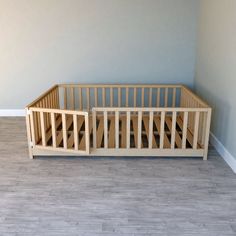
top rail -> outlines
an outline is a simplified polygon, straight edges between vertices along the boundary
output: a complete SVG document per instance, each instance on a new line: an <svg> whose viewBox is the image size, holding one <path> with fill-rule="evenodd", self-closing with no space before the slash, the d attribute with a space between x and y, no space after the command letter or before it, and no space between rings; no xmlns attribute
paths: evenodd
<svg viewBox="0 0 236 236"><path fill-rule="evenodd" d="M102 111L113 112L117 111L122 112L129 112L127 111L134 112L140 112L138 111L147 112L185 112L198 112L196 111L203 112L207 112L212 109L210 108L194 108L176 107L138 107L96 107L92 108L92 111L100 112L98 111L104 112Z"/></svg>
<svg viewBox="0 0 236 236"><path fill-rule="evenodd" d="M180 84L58 84L59 87L68 87L66 88L74 87L89 88L87 87L94 88L112 88L110 87L117 88L142 88L140 87L149 88L181 88L184 86Z"/></svg>

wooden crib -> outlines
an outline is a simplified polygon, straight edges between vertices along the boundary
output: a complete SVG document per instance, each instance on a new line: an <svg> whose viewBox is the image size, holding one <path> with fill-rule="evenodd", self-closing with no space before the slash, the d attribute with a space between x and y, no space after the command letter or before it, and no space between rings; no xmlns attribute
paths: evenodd
<svg viewBox="0 0 236 236"><path fill-rule="evenodd" d="M26 107L26 119L29 154L30 158L39 155L63 155L67 156L71 155L108 156L202 156L205 161L207 158L211 116L211 108L185 86L179 85L143 85L139 84L135 85L95 84L62 84L54 86L33 102Z"/></svg>

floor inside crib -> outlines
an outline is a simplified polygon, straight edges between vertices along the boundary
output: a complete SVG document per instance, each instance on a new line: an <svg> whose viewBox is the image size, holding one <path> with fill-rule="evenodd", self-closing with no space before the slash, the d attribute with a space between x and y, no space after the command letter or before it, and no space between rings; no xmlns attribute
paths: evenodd
<svg viewBox="0 0 236 236"><path fill-rule="evenodd" d="M138 148L138 115L131 115L130 120L130 142L129 144L130 148ZM127 148L127 118L124 114L119 117L119 148ZM161 119L160 115L154 115L153 120L152 148L159 148L160 144L160 139ZM104 148L104 116L97 116L96 128L96 148ZM141 124L142 128L141 137L141 148L148 148L149 144L149 115L143 115ZM107 133L108 148L115 148L115 116L108 114L108 118ZM67 146L68 149L74 149L74 134L73 115L67 115L66 118ZM85 121L83 116L77 116L78 139L79 145L78 143L79 150L85 150ZM171 148L171 141L172 119L169 115L165 117L164 131L163 148ZM181 116L177 116L176 120L175 139L175 148L182 148L182 141L183 121ZM59 114L56 119L55 125L56 131L56 147L63 147L62 117ZM186 143L186 148L193 148L193 135L191 131L187 128ZM46 146L52 146L52 131L50 126L46 133ZM92 115L89 118L90 146L93 147L93 128ZM39 140L38 144L41 145L43 141ZM200 144L198 144L198 148L201 148Z"/></svg>

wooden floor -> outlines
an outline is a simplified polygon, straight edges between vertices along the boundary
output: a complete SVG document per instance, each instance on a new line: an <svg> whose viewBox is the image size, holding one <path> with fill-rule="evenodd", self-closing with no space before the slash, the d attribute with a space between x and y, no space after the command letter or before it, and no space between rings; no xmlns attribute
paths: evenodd
<svg viewBox="0 0 236 236"><path fill-rule="evenodd" d="M79 235L84 236L119 236L141 235L150 236L158 235L165 236L177 235L186 236L219 236L236 235L236 176L218 155L214 149L210 148L209 161L204 161L200 158L144 158L90 157L71 158L65 157L45 157L32 160L28 158L24 118L0 118L0 236L10 235L35 236L39 235L48 236L60 235L71 236Z"/></svg>

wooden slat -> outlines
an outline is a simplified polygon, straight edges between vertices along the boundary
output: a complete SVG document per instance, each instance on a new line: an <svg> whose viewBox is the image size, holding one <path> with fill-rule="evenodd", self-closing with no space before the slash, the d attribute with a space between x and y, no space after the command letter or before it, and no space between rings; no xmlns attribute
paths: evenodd
<svg viewBox="0 0 236 236"><path fill-rule="evenodd" d="M149 88L149 107L152 107L152 88Z"/></svg>
<svg viewBox="0 0 236 236"><path fill-rule="evenodd" d="M149 148L157 148L157 145L153 131L153 112L152 115L150 117L144 116L143 117L144 126L146 133L147 139L148 137Z"/></svg>
<svg viewBox="0 0 236 236"><path fill-rule="evenodd" d="M131 119L130 115L130 111L127 111L126 115L127 113L127 119L126 123L127 127L126 134L126 148L129 149L130 147L130 123Z"/></svg>
<svg viewBox="0 0 236 236"><path fill-rule="evenodd" d="M108 135L108 148L115 148L115 118L114 116L110 116L109 121L110 119L110 123Z"/></svg>
<svg viewBox="0 0 236 236"><path fill-rule="evenodd" d="M86 103L87 107L87 111L89 111L90 107L90 88L86 88L86 93L87 97L86 101L87 99Z"/></svg>
<svg viewBox="0 0 236 236"><path fill-rule="evenodd" d="M126 148L126 140L127 134L126 136L127 126L126 128L127 122L126 123L127 119L125 116L122 116L121 119L121 148Z"/></svg>
<svg viewBox="0 0 236 236"><path fill-rule="evenodd" d="M145 103L144 105L145 100L144 99L145 95L145 91L143 86L141 89L141 106L144 107Z"/></svg>
<svg viewBox="0 0 236 236"><path fill-rule="evenodd" d="M82 110L83 110L83 102L82 89L83 88L79 87L79 109Z"/></svg>
<svg viewBox="0 0 236 236"><path fill-rule="evenodd" d="M138 148L138 120L137 116L133 115L132 114L131 119L133 125L134 139L135 144L135 148Z"/></svg>
<svg viewBox="0 0 236 236"><path fill-rule="evenodd" d="M161 112L161 116L160 127L160 149L162 149L164 145L164 134L165 134L164 130L165 118L165 112Z"/></svg>
<svg viewBox="0 0 236 236"><path fill-rule="evenodd" d="M56 129L55 118L55 114L53 113L51 113L51 118L52 130L51 128L52 136L52 144L55 149L56 147Z"/></svg>
<svg viewBox="0 0 236 236"><path fill-rule="evenodd" d="M157 98L157 102L156 100L157 103L156 106L159 107L160 107L160 88L157 88L157 96L156 94Z"/></svg>
<svg viewBox="0 0 236 236"><path fill-rule="evenodd" d="M64 88L64 109L67 109L67 88Z"/></svg>
<svg viewBox="0 0 236 236"><path fill-rule="evenodd" d="M114 106L113 105L113 88L111 86L110 91L110 107Z"/></svg>
<svg viewBox="0 0 236 236"><path fill-rule="evenodd" d="M99 106L98 105L98 90L95 86L94 91L94 99L95 107Z"/></svg>
<svg viewBox="0 0 236 236"><path fill-rule="evenodd" d="M67 130L66 121L66 115L64 114L62 114L62 125L63 139L63 146L65 150L67 147L67 133L66 128Z"/></svg>
<svg viewBox="0 0 236 236"><path fill-rule="evenodd" d="M92 116L93 122L93 147L96 148L97 146L97 122L96 111L93 110Z"/></svg>
<svg viewBox="0 0 236 236"><path fill-rule="evenodd" d="M186 137L191 146L193 147L193 136L191 132L187 129ZM183 130L183 122L182 118L178 117L177 118L177 123L179 126L182 132L183 133L184 133ZM199 143L198 146L199 147L200 147Z"/></svg>
<svg viewBox="0 0 236 236"><path fill-rule="evenodd" d="M172 107L175 107L176 105L176 88L173 88L172 102Z"/></svg>
<svg viewBox="0 0 236 236"><path fill-rule="evenodd" d="M167 107L168 107L168 97L169 89L167 88L164 89L165 95L165 101L163 102L165 102L164 106Z"/></svg>
<svg viewBox="0 0 236 236"><path fill-rule="evenodd" d="M134 88L133 100L133 104L135 108L136 107L137 99L137 88Z"/></svg>
<svg viewBox="0 0 236 236"><path fill-rule="evenodd" d="M184 119L183 123L182 138L182 149L185 149L186 148L187 134L188 117L188 112L184 112Z"/></svg>
<svg viewBox="0 0 236 236"><path fill-rule="evenodd" d="M139 111L138 114L138 148L141 148L142 142L142 111Z"/></svg>
<svg viewBox="0 0 236 236"><path fill-rule="evenodd" d="M118 91L118 107L121 107L121 88L119 86Z"/></svg>
<svg viewBox="0 0 236 236"><path fill-rule="evenodd" d="M198 138L199 122L200 113L199 112L195 112L195 116L194 127L194 131L193 144L193 148L196 149L197 149Z"/></svg>
<svg viewBox="0 0 236 236"><path fill-rule="evenodd" d="M171 149L174 149L175 148L175 144L176 140L175 142L176 136L176 116L177 116L176 112L173 112L172 115L172 126L170 130L171 130ZM167 124L167 121L166 122Z"/></svg>
<svg viewBox="0 0 236 236"><path fill-rule="evenodd" d="M78 116L74 114L73 117L73 121L74 135L74 149L77 150L78 150L78 125L77 120L78 122L77 117Z"/></svg>
<svg viewBox="0 0 236 236"><path fill-rule="evenodd" d="M171 146L172 150L173 148L174 143L173 145L172 137L175 133L175 139L174 138L173 140L175 140L175 144L176 144L178 148L181 148L182 146L182 140L179 134L176 130L176 118L174 114L175 113L177 112L173 112L173 116L172 119L168 116L167 115L165 121L169 130L171 130Z"/></svg>
<svg viewBox="0 0 236 236"><path fill-rule="evenodd" d="M117 110L115 113L115 148L117 148L118 150L119 146L119 113Z"/></svg>
<svg viewBox="0 0 236 236"><path fill-rule="evenodd" d="M45 131L45 126L44 117L44 113L42 112L40 112L40 116L41 128L42 141L42 145L45 146L46 146Z"/></svg>
<svg viewBox="0 0 236 236"><path fill-rule="evenodd" d="M89 144L89 139L87 143L87 140L90 135L92 131L92 125L89 126L89 129L87 133L86 130L86 116L84 116L85 128L85 132L84 132L80 142L79 145L79 150L85 150L86 152L87 148L86 146ZM92 117L89 117L87 124L88 122L91 123L92 123Z"/></svg>
<svg viewBox="0 0 236 236"><path fill-rule="evenodd" d="M170 143L168 138L165 132L164 131L164 124L165 120L163 118L162 122L162 126L161 124L161 120L159 116L154 116L154 121L157 128L158 132L160 136L160 149L162 144L162 149L163 148L170 148ZM163 112L164 114L162 114L162 117L166 117L165 116L165 112ZM163 136L163 137L162 139L161 137L161 132ZM162 140L162 143L161 142L161 138Z"/></svg>
<svg viewBox="0 0 236 236"><path fill-rule="evenodd" d="M102 88L102 106L105 107L106 105L106 92L105 88Z"/></svg>
<svg viewBox="0 0 236 236"><path fill-rule="evenodd" d="M96 131L97 135L96 137L97 139L97 148L101 148L102 141L104 132L104 121L103 116L102 116L98 118L99 123L98 126L97 133Z"/></svg>
<svg viewBox="0 0 236 236"><path fill-rule="evenodd" d="M71 103L70 101L71 105L71 109L74 110L75 108L75 102L74 93L74 89L75 88L71 87Z"/></svg>
<svg viewBox="0 0 236 236"><path fill-rule="evenodd" d="M89 123L91 123L90 119L92 119L92 117L89 117L87 113L85 116L85 139L86 141L85 146L85 150L88 155L90 151L90 134L92 130L92 126L93 125L89 126Z"/></svg>
<svg viewBox="0 0 236 236"><path fill-rule="evenodd" d="M30 114L30 125L31 133L32 143L34 147L36 143L35 140L35 124L34 120L35 120L34 112L31 111Z"/></svg>
<svg viewBox="0 0 236 236"><path fill-rule="evenodd" d="M104 113L104 148L108 148L108 122L107 115L107 111L104 111L103 115Z"/></svg>
<svg viewBox="0 0 236 236"><path fill-rule="evenodd" d="M129 105L129 88L126 88L126 107L130 106Z"/></svg>

